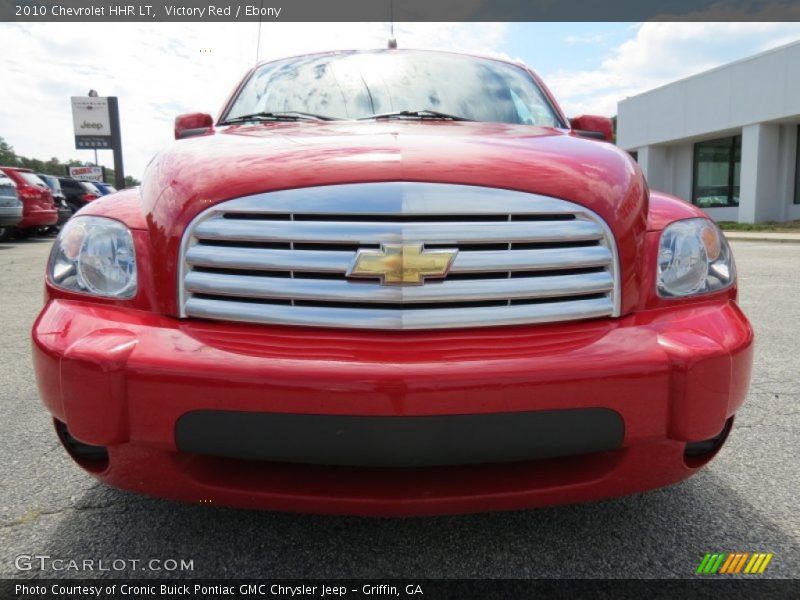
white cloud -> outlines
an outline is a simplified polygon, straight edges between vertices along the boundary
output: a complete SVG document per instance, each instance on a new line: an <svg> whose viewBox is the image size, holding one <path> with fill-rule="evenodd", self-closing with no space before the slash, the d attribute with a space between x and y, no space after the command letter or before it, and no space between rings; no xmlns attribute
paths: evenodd
<svg viewBox="0 0 800 600"><path fill-rule="evenodd" d="M575 115L586 113L616 115L617 102L627 97L744 57L800 39L800 23L705 23L701 22L685 23L648 22L637 27L634 37L617 46L603 59L600 68L593 70L559 71L544 75L546 80L568 114Z"/></svg>
<svg viewBox="0 0 800 600"><path fill-rule="evenodd" d="M126 174L140 177L148 160L171 140L174 117L183 112L204 111L216 114L237 82L256 59L257 23L139 24L44 24L0 24L0 36L6 49L0 62L0 134L19 154L45 159L52 157L91 160L91 152L74 150L69 96L86 94L91 87L103 95L119 95ZM387 23L264 23L261 30L260 59L270 59L324 50L386 47L389 31ZM400 46L494 54L507 34L507 25L478 23L398 23L394 30ZM111 151L100 151L100 163L112 166Z"/></svg>
<svg viewBox="0 0 800 600"><path fill-rule="evenodd" d="M564 42L570 45L587 44L599 44L608 40L613 35L609 32L605 32L601 33L596 33L580 35L569 35L564 38Z"/></svg>

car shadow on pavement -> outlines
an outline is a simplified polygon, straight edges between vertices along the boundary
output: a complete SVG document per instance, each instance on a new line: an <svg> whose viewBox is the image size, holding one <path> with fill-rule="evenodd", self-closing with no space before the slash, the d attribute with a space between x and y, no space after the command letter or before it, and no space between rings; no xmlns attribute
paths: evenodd
<svg viewBox="0 0 800 600"><path fill-rule="evenodd" d="M36 549L54 557L81 559L193 559L193 571L179 573L148 571L105 573L101 576L140 577L184 577L457 578L692 577L705 552L763 551L776 553L766 575L792 577L800 554L797 540L770 521L761 509L744 501L719 475L708 469L682 484L644 494L596 503L511 512L439 517L393 519L319 516L237 510L164 501L125 493L97 484L80 497L51 534L46 548ZM92 575L87 573L60 573L69 576Z"/></svg>

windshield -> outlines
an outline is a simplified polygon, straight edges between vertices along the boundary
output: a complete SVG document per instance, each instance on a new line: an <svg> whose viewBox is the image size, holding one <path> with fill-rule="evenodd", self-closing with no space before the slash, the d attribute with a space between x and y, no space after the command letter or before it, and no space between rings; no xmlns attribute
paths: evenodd
<svg viewBox="0 0 800 600"><path fill-rule="evenodd" d="M21 171L19 171L19 176L29 184L43 188L49 189L45 182L39 177L33 173Z"/></svg>
<svg viewBox="0 0 800 600"><path fill-rule="evenodd" d="M52 176L44 175L39 175L40 178L45 182L52 192L57 193L61 193L60 184L57 178Z"/></svg>
<svg viewBox="0 0 800 600"><path fill-rule="evenodd" d="M355 119L403 111L432 111L476 121L547 126L561 126L560 120L536 83L524 69L498 61L445 53L383 51L379 52L316 55L289 59L265 64L258 69L243 86L223 120L264 112L272 113L299 112L339 119Z"/></svg>

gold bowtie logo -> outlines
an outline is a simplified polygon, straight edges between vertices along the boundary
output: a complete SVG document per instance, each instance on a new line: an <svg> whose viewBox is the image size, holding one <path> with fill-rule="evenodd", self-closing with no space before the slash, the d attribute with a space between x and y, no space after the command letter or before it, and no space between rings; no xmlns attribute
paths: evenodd
<svg viewBox="0 0 800 600"><path fill-rule="evenodd" d="M382 283L388 285L419 285L424 283L425 278L444 278L458 253L458 249L430 250L425 250L422 244L382 244L381 250L360 249L356 255L355 259L347 273L347 277L379 277Z"/></svg>

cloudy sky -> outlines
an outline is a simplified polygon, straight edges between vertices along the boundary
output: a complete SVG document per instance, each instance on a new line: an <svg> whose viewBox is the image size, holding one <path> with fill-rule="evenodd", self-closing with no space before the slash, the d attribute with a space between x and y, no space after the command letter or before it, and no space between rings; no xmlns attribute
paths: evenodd
<svg viewBox="0 0 800 600"><path fill-rule="evenodd" d="M158 149L171 142L174 116L183 112L204 111L216 114L232 88L257 58L258 25L250 23L186 24L0 24L0 37L6 50L0 56L0 134L19 154L45 159L53 157L92 160L92 152L74 150L69 97L97 89L101 95L119 95L126 173L140 178L147 162ZM800 39L800 23L413 23L396 25L396 36L401 47L453 50L521 59L541 74L570 116L585 113L615 115L618 100L695 73ZM319 24L263 23L259 58L266 59L329 49L385 47L389 26L384 23ZM100 151L100 162L112 167L111 151Z"/></svg>

